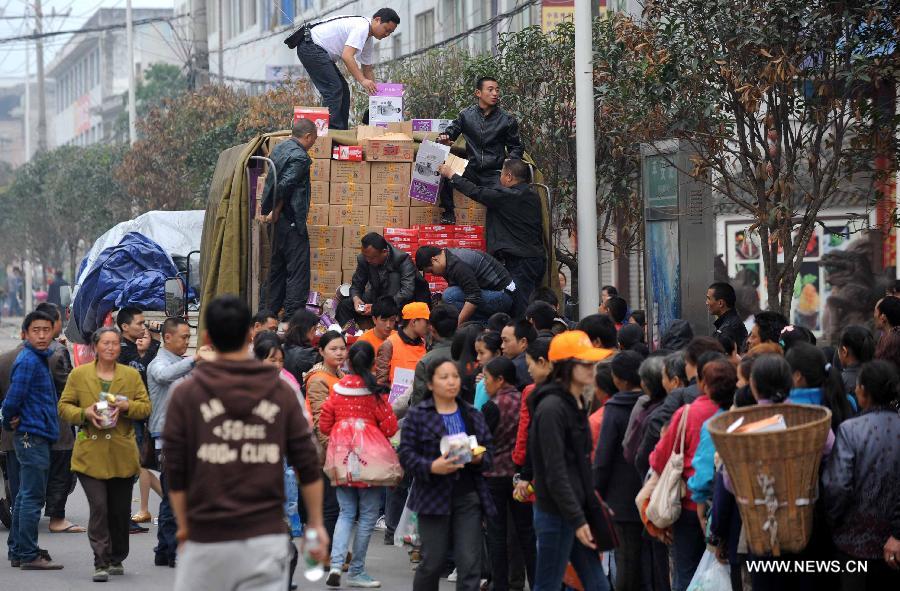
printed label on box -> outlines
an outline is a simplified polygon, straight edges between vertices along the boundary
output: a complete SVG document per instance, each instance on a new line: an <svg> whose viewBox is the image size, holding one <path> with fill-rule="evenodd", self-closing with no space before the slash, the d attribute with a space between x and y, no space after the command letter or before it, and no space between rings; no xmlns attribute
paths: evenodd
<svg viewBox="0 0 900 591"><path fill-rule="evenodd" d="M390 204L396 207L409 207L411 201L409 197L409 184L372 184L370 191L371 195L370 204L374 206L385 206Z"/></svg>
<svg viewBox="0 0 900 591"><path fill-rule="evenodd" d="M307 226L324 226L329 225L329 205L319 204L311 204L309 210L307 218Z"/></svg>
<svg viewBox="0 0 900 591"><path fill-rule="evenodd" d="M311 181L311 195L310 200L312 204L329 204L329 192L330 190L329 183L325 181Z"/></svg>
<svg viewBox="0 0 900 591"><path fill-rule="evenodd" d="M426 140L420 146L413 169L412 182L410 189L410 198L432 204L437 203L440 180L438 168L447 158L450 148L447 146Z"/></svg>
<svg viewBox="0 0 900 591"><path fill-rule="evenodd" d="M388 184L401 185L405 186L407 190L411 180L412 163L399 162L372 162L370 165L370 180L371 184Z"/></svg>
<svg viewBox="0 0 900 591"><path fill-rule="evenodd" d="M371 225L348 225L342 227L343 241L343 248L354 248L358 250L361 245L361 241L362 237L371 232L383 234L383 227Z"/></svg>
<svg viewBox="0 0 900 591"><path fill-rule="evenodd" d="M313 159L310 171L310 181L322 181L327 182L330 180L331 166L332 161L329 159Z"/></svg>
<svg viewBox="0 0 900 591"><path fill-rule="evenodd" d="M327 225L307 225L307 231L311 248L321 248L338 249L342 248L343 242L343 232L341 228Z"/></svg>
<svg viewBox="0 0 900 591"><path fill-rule="evenodd" d="M452 121L451 119L412 119L412 125L413 131L424 132L429 132L444 133Z"/></svg>
<svg viewBox="0 0 900 591"><path fill-rule="evenodd" d="M311 107L295 106L293 121L295 122L301 119L309 119L316 125L318 136L324 136L328 134L329 129L330 113L328 108L324 107Z"/></svg>
<svg viewBox="0 0 900 591"><path fill-rule="evenodd" d="M358 162L363 160L363 150L362 146L334 146L332 153L332 158L336 160L353 161Z"/></svg>
<svg viewBox="0 0 900 591"><path fill-rule="evenodd" d="M330 198L329 200L331 205L351 205L365 206L370 204L370 185L362 183L331 183L330 188Z"/></svg>
<svg viewBox="0 0 900 591"><path fill-rule="evenodd" d="M330 171L330 178L331 182L341 182L370 183L370 171L368 162L334 161L327 161L331 164Z"/></svg>
<svg viewBox="0 0 900 591"><path fill-rule="evenodd" d="M331 157L332 139L329 135L320 135L317 139L312 148L308 151L309 157L314 158L327 159Z"/></svg>
<svg viewBox="0 0 900 591"><path fill-rule="evenodd" d="M369 206L339 205L331 205L329 208L329 225L335 226L350 225L367 225L369 222Z"/></svg>

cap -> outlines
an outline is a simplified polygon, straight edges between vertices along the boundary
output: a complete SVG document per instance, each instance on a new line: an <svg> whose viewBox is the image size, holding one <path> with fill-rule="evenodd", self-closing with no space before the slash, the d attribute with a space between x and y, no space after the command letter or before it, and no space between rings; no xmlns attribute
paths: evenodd
<svg viewBox="0 0 900 591"><path fill-rule="evenodd" d="M423 319L428 320L430 317L430 311L428 305L422 302L413 302L405 305L402 309L402 320L410 320Z"/></svg>
<svg viewBox="0 0 900 591"><path fill-rule="evenodd" d="M574 330L561 333L552 339L548 353L549 361L554 362L571 359L588 362L598 362L609 356L609 351L598 349L593 346L587 333L579 330Z"/></svg>

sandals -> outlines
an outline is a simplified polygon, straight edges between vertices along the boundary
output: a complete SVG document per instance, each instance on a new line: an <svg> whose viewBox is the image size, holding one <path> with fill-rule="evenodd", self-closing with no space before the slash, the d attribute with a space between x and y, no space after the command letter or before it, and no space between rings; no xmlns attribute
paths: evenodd
<svg viewBox="0 0 900 591"><path fill-rule="evenodd" d="M86 533L87 530L83 527L79 525L72 523L67 527L63 529L58 530L50 529L48 527L50 533L54 534L73 533Z"/></svg>

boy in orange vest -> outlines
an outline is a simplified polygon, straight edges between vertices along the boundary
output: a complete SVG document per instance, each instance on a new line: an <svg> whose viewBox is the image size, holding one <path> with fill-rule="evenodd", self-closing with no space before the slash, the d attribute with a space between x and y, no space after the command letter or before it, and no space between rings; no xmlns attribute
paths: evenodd
<svg viewBox="0 0 900 591"><path fill-rule="evenodd" d="M418 302L413 302L404 306L402 310L403 327L388 337L379 349L376 356L375 371L377 382L382 385L389 386L393 383L396 370L400 368L414 371L417 363L426 353L425 338L429 329L430 310L426 303Z"/></svg>

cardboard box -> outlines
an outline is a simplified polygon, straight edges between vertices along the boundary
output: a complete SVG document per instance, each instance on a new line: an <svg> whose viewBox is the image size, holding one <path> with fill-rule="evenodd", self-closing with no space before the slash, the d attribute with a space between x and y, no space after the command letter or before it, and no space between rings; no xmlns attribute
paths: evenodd
<svg viewBox="0 0 900 591"><path fill-rule="evenodd" d="M369 120L372 125L386 124L390 122L399 122L403 120L403 105L404 85L395 83L376 83L376 94L369 96Z"/></svg>
<svg viewBox="0 0 900 591"><path fill-rule="evenodd" d="M430 204L437 204L440 181L440 176L437 169L446 159L449 153L449 147L427 140L422 142L417 154L412 173L412 181L410 189L410 197L414 200L418 200Z"/></svg>
<svg viewBox="0 0 900 591"><path fill-rule="evenodd" d="M363 150L362 146L334 146L332 150L332 158L335 160L354 161L358 162L363 160Z"/></svg>
<svg viewBox="0 0 900 591"><path fill-rule="evenodd" d="M445 161L445 164L448 165L454 174L463 175L468 165L468 160L464 159L453 154L449 153Z"/></svg>
<svg viewBox="0 0 900 591"><path fill-rule="evenodd" d="M327 135L319 135L319 136L313 146L308 152L310 156L315 159L329 159L331 156L333 139Z"/></svg>
<svg viewBox="0 0 900 591"><path fill-rule="evenodd" d="M339 270L323 271L312 269L310 276L310 290L321 293L327 296L333 294L341 284L342 280L342 272Z"/></svg>
<svg viewBox="0 0 900 591"><path fill-rule="evenodd" d="M300 119L308 119L314 122L316 125L319 137L328 135L330 117L330 113L328 107L311 107L295 106L294 109L293 123Z"/></svg>
<svg viewBox="0 0 900 591"><path fill-rule="evenodd" d="M331 205L343 205L366 206L370 204L370 185L363 183L331 183L330 188L330 196L329 201Z"/></svg>
<svg viewBox="0 0 900 591"><path fill-rule="evenodd" d="M383 227L370 225L348 225L342 227L342 244L344 249L352 248L358 251L361 246L361 238L370 232L374 232L383 235L384 230Z"/></svg>
<svg viewBox="0 0 900 591"><path fill-rule="evenodd" d="M467 207L475 202L471 199L459 191L454 189L452 194L453 196L453 201L455 208L463 208Z"/></svg>
<svg viewBox="0 0 900 591"><path fill-rule="evenodd" d="M372 162L370 165L370 184L400 184L408 186L410 184L412 173L412 163L380 162Z"/></svg>
<svg viewBox="0 0 900 591"><path fill-rule="evenodd" d="M310 171L310 181L322 181L326 182L330 181L331 167L332 160L328 159L314 159Z"/></svg>
<svg viewBox="0 0 900 591"><path fill-rule="evenodd" d="M368 225L369 221L369 207L365 205L329 205L329 220L328 224L332 226L355 225Z"/></svg>
<svg viewBox="0 0 900 591"><path fill-rule="evenodd" d="M412 119L412 128L414 132L433 133L443 134L452 121L451 119Z"/></svg>
<svg viewBox="0 0 900 591"><path fill-rule="evenodd" d="M341 260L342 250L330 248L310 248L310 264L312 269L326 270L335 269L341 264Z"/></svg>
<svg viewBox="0 0 900 591"><path fill-rule="evenodd" d="M403 236L410 237L418 237L419 233L418 229L412 228L400 228L388 227L384 229L384 236L387 237Z"/></svg>
<svg viewBox="0 0 900 591"><path fill-rule="evenodd" d="M341 182L370 183L370 166L368 162L336 161L328 161L331 163L330 172L330 178L331 182Z"/></svg>
<svg viewBox="0 0 900 591"><path fill-rule="evenodd" d="M486 250L486 241L483 239L456 239L457 246L461 248L465 248L475 250L479 250L483 251Z"/></svg>
<svg viewBox="0 0 900 591"><path fill-rule="evenodd" d="M342 228L325 225L308 225L307 228L311 248L332 249L341 249L343 245L343 233Z"/></svg>
<svg viewBox="0 0 900 591"><path fill-rule="evenodd" d="M311 204L329 204L329 194L330 190L328 181L311 181Z"/></svg>
<svg viewBox="0 0 900 591"><path fill-rule="evenodd" d="M482 205L463 208L457 208L455 212L457 221L462 224L477 225L484 225L486 222L486 210Z"/></svg>
<svg viewBox="0 0 900 591"><path fill-rule="evenodd" d="M310 207L307 218L307 226L325 226L329 225L329 205L323 204L311 204Z"/></svg>
<svg viewBox="0 0 900 591"><path fill-rule="evenodd" d="M426 207L410 207L410 225L435 224L440 218L441 208L435 205L431 205Z"/></svg>
<svg viewBox="0 0 900 591"><path fill-rule="evenodd" d="M409 207L411 203L409 196L409 183L404 184L372 184L370 191L371 196L370 203L373 206L383 206L392 205L396 207Z"/></svg>
<svg viewBox="0 0 900 591"><path fill-rule="evenodd" d="M390 134L381 137L371 138L364 143L364 156L367 161L398 162L413 162L415 154L414 142L412 138L403 134Z"/></svg>
<svg viewBox="0 0 900 591"><path fill-rule="evenodd" d="M348 284L352 283L352 281L355 270L342 270L342 284Z"/></svg>
<svg viewBox="0 0 900 591"><path fill-rule="evenodd" d="M406 207L396 207L390 205L386 206L372 206L369 211L369 219L372 224L386 227L391 226L405 227L409 225L410 208Z"/></svg>
<svg viewBox="0 0 900 591"><path fill-rule="evenodd" d="M411 256L414 257L419 245L418 243L401 243L394 245L396 249L407 253Z"/></svg>
<svg viewBox="0 0 900 591"><path fill-rule="evenodd" d="M360 249L358 248L344 248L342 251L341 262L340 262L342 270L347 270L354 271L357 267L357 258L360 253Z"/></svg>

